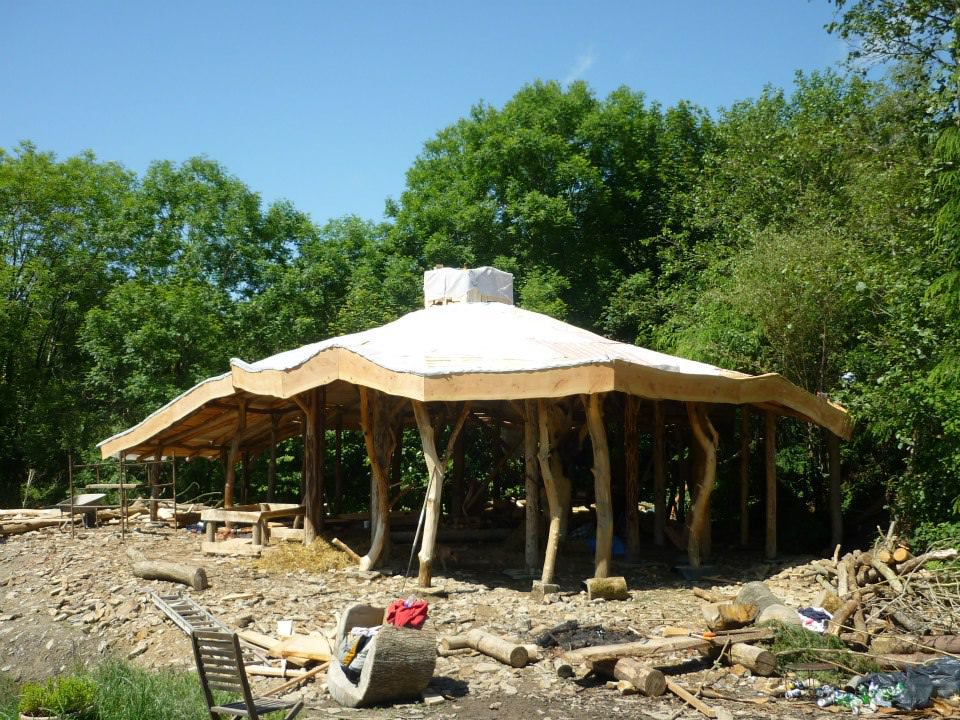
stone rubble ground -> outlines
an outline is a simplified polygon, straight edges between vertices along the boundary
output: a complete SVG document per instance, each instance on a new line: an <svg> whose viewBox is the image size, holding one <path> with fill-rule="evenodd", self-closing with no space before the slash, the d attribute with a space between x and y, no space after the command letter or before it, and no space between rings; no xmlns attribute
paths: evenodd
<svg viewBox="0 0 960 720"><path fill-rule="evenodd" d="M274 635L280 619L292 620L296 632L333 634L338 612L354 601L385 605L400 595L417 594L416 580L384 572L363 573L354 568L330 571L266 572L254 560L202 556L199 535L163 527L129 532L124 544L116 527L78 530L76 537L55 527L9 537L0 546L0 673L20 682L70 670L77 661L91 665L109 657L125 658L145 667L194 669L188 637L152 605L149 593L185 592L228 625ZM542 605L529 600L530 577L521 569L522 556L491 544L457 548L457 558L467 559L433 582L442 591L427 596L440 638L475 627L530 642L539 632L573 619L584 625L649 633L667 624L702 628L698 601L665 561L616 566L631 587L631 599L623 602L587 601L578 583L591 572L589 554L566 552L558 576L561 592ZM671 695L654 698L621 696L614 685L598 680L582 683L558 678L551 659L560 651L552 648L540 662L517 670L469 650L438 658L434 679L426 692L431 701L358 711L340 708L327 696L322 679L300 690L306 701L305 718L525 718L529 720L567 720L571 718L625 716L662 720L704 717ZM776 681L678 654L658 666L690 690L703 685L729 697L762 699ZM795 607L810 603L819 586L809 580L805 557L792 562L717 567L717 574L730 581L717 583L716 591L735 593L735 582L764 579L773 592ZM200 593L166 581L148 581L132 576L124 545L140 550L148 557L203 564L211 586ZM811 707L772 698L765 705L710 699L709 704L726 709L735 717L811 717ZM274 678L254 678L254 690L262 692L283 682Z"/></svg>

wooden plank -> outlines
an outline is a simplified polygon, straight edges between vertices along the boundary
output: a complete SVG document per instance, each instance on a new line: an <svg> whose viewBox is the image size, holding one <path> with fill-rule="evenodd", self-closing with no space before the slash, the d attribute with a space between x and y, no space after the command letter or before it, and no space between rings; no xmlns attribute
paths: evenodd
<svg viewBox="0 0 960 720"><path fill-rule="evenodd" d="M644 657L682 650L691 650L708 651L712 646L711 640L700 637L675 637L673 638L648 638L640 641L609 645L602 645L582 648L564 653L563 657L571 664L594 662L607 659L626 657Z"/></svg>
<svg viewBox="0 0 960 720"><path fill-rule="evenodd" d="M260 557L263 545L253 545L251 541L238 539L232 539L218 542L201 541L201 551L206 555L238 556L241 557Z"/></svg>
<svg viewBox="0 0 960 720"><path fill-rule="evenodd" d="M328 661L333 654L329 641L325 637L310 635L293 635L280 640L270 652L276 654L280 657L296 656L318 661Z"/></svg>

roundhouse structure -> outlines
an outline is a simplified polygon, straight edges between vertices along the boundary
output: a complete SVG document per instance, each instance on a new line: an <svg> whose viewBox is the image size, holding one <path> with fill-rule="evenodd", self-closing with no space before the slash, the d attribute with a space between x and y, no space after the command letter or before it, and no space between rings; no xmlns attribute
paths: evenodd
<svg viewBox="0 0 960 720"><path fill-rule="evenodd" d="M497 420L522 428L526 491L526 556L528 567L542 567L542 581L551 583L571 498L571 486L558 449L573 431L591 439L596 520L595 574L601 578L610 572L613 537L613 506L607 424L614 411L624 428L627 555L636 555L639 544L639 429L642 423L653 434L654 541L662 545L666 527L664 433L668 423L684 423L691 433L695 491L684 535L690 564L698 567L709 536L710 496L715 482L718 436L710 417L719 408L740 407L743 427L753 411L763 417L766 461L766 552L776 554L776 491L775 432L777 417L789 417L824 427L831 451L852 432L851 418L842 407L799 388L778 374L748 375L614 341L557 320L513 306L512 275L489 267L461 270L442 268L424 273L425 307L380 327L315 343L250 363L234 358L228 372L199 383L131 428L99 443L103 458L156 459L166 456L219 458L225 461L224 506L233 505L237 463L243 454L271 451L279 440L304 435L305 542L313 541L324 520L324 439L331 426L362 429L371 469L371 545L360 566L370 569L381 561L388 541L390 516L389 467L403 427L418 427L428 476L424 529L419 553L421 585L430 586L445 474L463 424ZM543 553L538 546L539 499L541 486L548 500L549 530ZM839 535L839 466L834 466L831 488L834 537ZM745 512L746 470L741 458L741 510ZM437 429L448 426L446 446L437 447Z"/></svg>

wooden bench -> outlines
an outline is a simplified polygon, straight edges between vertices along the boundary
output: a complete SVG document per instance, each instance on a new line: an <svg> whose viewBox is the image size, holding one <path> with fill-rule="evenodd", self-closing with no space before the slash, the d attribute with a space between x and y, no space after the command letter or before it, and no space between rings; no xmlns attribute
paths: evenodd
<svg viewBox="0 0 960 720"><path fill-rule="evenodd" d="M201 514L201 520L204 524L206 532L206 537L209 542L215 542L218 523L225 523L248 524L252 525L253 545L263 545L269 540L267 522L281 518L304 517L304 506L295 504L269 503L263 503L258 505L250 505L234 506L230 508L206 509Z"/></svg>

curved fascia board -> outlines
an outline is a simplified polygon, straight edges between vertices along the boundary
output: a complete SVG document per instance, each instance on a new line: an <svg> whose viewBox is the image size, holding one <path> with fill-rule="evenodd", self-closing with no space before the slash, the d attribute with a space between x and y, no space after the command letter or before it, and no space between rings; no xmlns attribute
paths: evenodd
<svg viewBox="0 0 960 720"><path fill-rule="evenodd" d="M651 399L737 404L764 404L782 407L804 419L825 427L840 437L849 439L853 428L850 418L843 408L804 391L778 374L748 376L737 373L721 374L683 373L621 361L575 364L540 369L500 372L455 372L431 375L396 371L381 366L360 354L344 347L330 346L295 367L284 369L250 369L245 363L233 362L231 369L234 387L254 394L290 398L306 390L340 380L420 401L518 400L620 391Z"/></svg>
<svg viewBox="0 0 960 720"><path fill-rule="evenodd" d="M175 398L148 416L138 424L101 442L96 446L100 449L102 458L119 457L123 451L147 441L159 432L200 409L209 402L234 395L236 391L229 372L204 380Z"/></svg>

